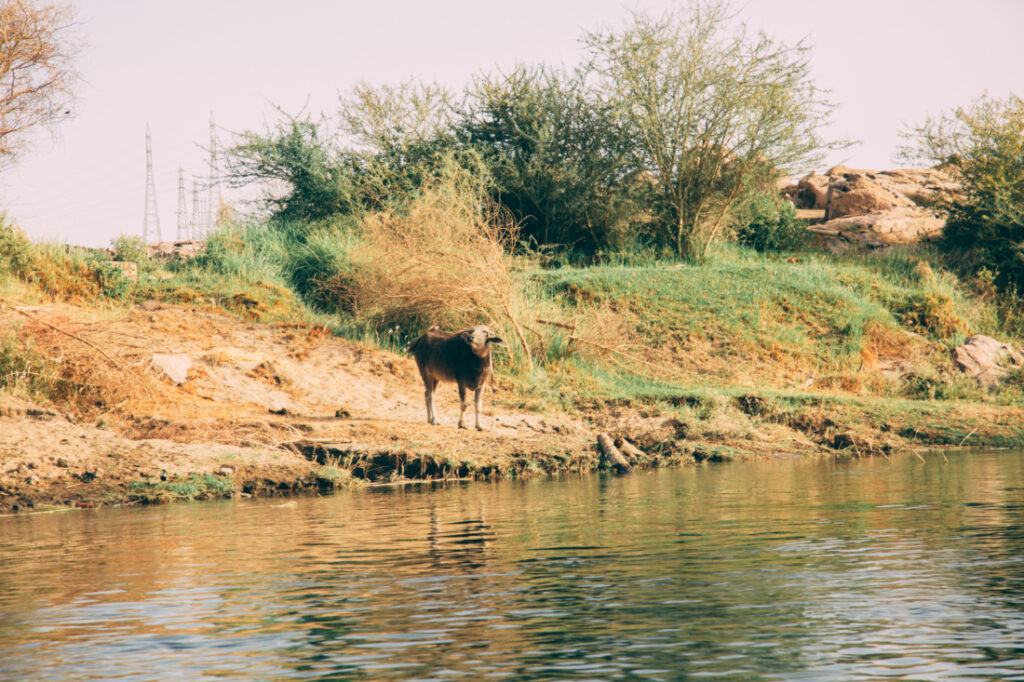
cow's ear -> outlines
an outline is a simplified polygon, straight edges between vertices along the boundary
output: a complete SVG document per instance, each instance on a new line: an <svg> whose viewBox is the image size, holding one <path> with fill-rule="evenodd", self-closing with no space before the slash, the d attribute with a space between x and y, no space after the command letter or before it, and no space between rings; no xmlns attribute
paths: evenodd
<svg viewBox="0 0 1024 682"><path fill-rule="evenodd" d="M492 336L487 339L488 343L504 343L503 339L500 337L494 336Z"/></svg>
<svg viewBox="0 0 1024 682"><path fill-rule="evenodd" d="M472 344L472 330L468 330L460 333L459 335L466 344Z"/></svg>

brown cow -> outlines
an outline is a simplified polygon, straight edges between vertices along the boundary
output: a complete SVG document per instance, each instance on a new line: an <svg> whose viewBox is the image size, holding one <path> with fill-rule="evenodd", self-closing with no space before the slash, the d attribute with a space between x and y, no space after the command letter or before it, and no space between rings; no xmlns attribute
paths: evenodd
<svg viewBox="0 0 1024 682"><path fill-rule="evenodd" d="M502 338L492 335L486 326L481 325L462 332L445 332L434 326L410 344L409 349L416 361L426 389L425 394L428 423L439 424L434 405L434 391L441 380L457 382L461 404L458 426L465 429L464 414L467 407L466 393L467 389L475 392L475 425L478 430L483 430L480 421L483 387L492 370L490 343L503 343Z"/></svg>

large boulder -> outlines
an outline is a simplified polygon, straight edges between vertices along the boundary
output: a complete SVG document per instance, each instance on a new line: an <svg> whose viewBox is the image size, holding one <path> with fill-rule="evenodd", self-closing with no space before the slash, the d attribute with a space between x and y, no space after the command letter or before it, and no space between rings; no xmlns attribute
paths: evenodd
<svg viewBox="0 0 1024 682"><path fill-rule="evenodd" d="M192 366L191 359L187 354L181 353L154 353L151 360L152 366L160 370L175 384L180 385L184 384L187 380L189 370Z"/></svg>
<svg viewBox="0 0 1024 682"><path fill-rule="evenodd" d="M963 345L953 349L953 358L956 365L963 371L976 379L981 386L988 388L996 386L1003 378L1024 367L1024 354L1010 345L984 335L975 335L968 338Z"/></svg>
<svg viewBox="0 0 1024 682"><path fill-rule="evenodd" d="M912 244L935 239L940 235L945 223L943 216L922 208L904 206L874 213L839 218L808 227L810 231L821 236L826 247L834 253L843 253L852 249L878 249L896 245Z"/></svg>
<svg viewBox="0 0 1024 682"><path fill-rule="evenodd" d="M874 174L873 179L888 190L903 195L918 205L925 206L934 206L939 200L951 197L960 193L961 187L950 174L939 168L929 168L925 169L901 169L885 171Z"/></svg>
<svg viewBox="0 0 1024 682"><path fill-rule="evenodd" d="M811 210L817 209L822 211L827 205L827 197L830 180L827 176L815 173L810 173L799 180L797 184L787 186L781 190L782 195L791 201L796 209Z"/></svg>
<svg viewBox="0 0 1024 682"><path fill-rule="evenodd" d="M871 177L853 172L830 180L826 202L826 221L849 216L861 216L901 208L913 208L915 203L903 195L888 189Z"/></svg>

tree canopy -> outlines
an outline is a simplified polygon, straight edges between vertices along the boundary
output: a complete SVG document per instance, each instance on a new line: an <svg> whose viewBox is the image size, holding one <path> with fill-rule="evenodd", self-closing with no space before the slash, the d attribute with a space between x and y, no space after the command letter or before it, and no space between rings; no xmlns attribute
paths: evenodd
<svg viewBox="0 0 1024 682"><path fill-rule="evenodd" d="M720 232L729 210L749 190L798 165L815 163L827 148L839 148L843 143L826 143L819 130L834 109L825 92L817 88L811 79L809 65L810 48L804 43L786 44L736 25L729 4L718 0L696 0L658 16L634 12L623 28L590 33L585 38L598 91L619 113L621 124L637 132L643 168L653 176L656 200L655 209L663 238L682 256L700 259Z"/></svg>

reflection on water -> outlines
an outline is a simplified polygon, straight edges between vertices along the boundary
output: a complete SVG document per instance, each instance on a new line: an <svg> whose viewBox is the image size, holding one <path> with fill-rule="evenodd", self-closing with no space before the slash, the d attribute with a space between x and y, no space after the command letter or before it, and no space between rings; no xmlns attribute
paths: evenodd
<svg viewBox="0 0 1024 682"><path fill-rule="evenodd" d="M1024 679L1024 453L974 453L932 458L830 462L787 461L649 472L627 477L364 490L318 499L246 501L0 518L0 679L354 678L359 679L574 679L720 677L735 679Z"/></svg>

